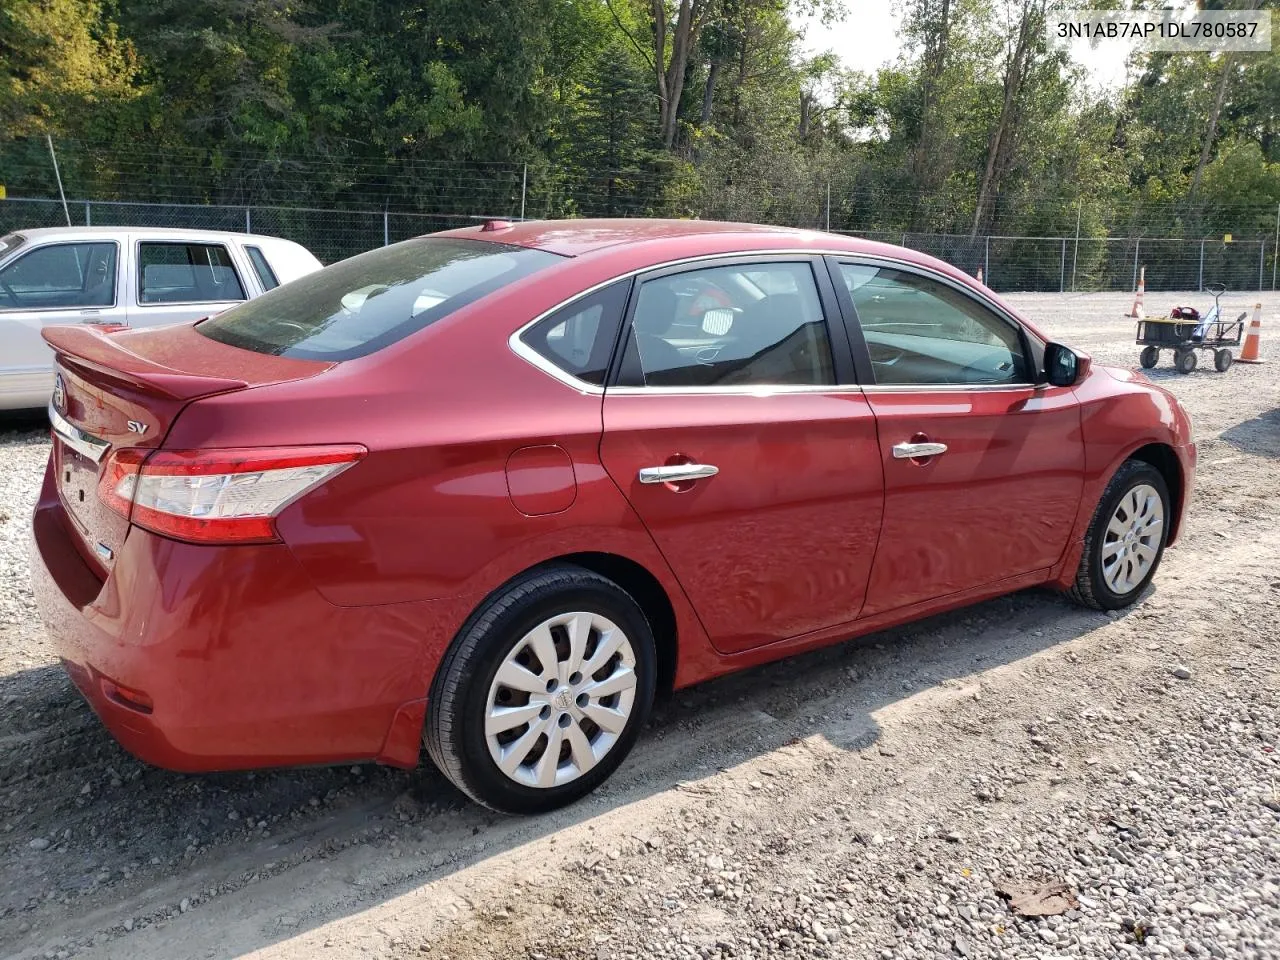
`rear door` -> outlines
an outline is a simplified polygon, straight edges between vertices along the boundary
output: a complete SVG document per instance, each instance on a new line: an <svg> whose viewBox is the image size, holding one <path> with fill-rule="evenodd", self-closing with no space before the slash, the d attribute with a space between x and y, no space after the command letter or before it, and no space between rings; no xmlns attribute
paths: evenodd
<svg viewBox="0 0 1280 960"><path fill-rule="evenodd" d="M128 313L130 325L137 327L154 326L198 319L219 313L249 298L256 291L228 243L203 239L159 238L146 236L134 238L133 249L134 261L131 273L132 294Z"/></svg>
<svg viewBox="0 0 1280 960"><path fill-rule="evenodd" d="M739 259L670 268L641 278L630 302L620 362L603 400L602 462L648 528L684 588L716 647L732 653L850 621L861 609L881 520L883 484L874 417L854 378L843 325L827 323L839 311L821 259L786 257Z"/></svg>
<svg viewBox="0 0 1280 960"><path fill-rule="evenodd" d="M832 273L847 314L856 320L849 331L869 402L879 425L879 454L886 480L884 522L863 614L873 615L1051 567L1064 552L1082 492L1084 453L1079 409L1072 390L1037 383L1041 354L1016 321L942 277L904 265L832 259Z"/></svg>
<svg viewBox="0 0 1280 960"><path fill-rule="evenodd" d="M121 252L118 242L104 239L48 243L25 249L0 269L0 393L40 393L38 405L46 402L52 385L52 353L40 334L47 325L87 323L125 323L125 312L120 284Z"/></svg>

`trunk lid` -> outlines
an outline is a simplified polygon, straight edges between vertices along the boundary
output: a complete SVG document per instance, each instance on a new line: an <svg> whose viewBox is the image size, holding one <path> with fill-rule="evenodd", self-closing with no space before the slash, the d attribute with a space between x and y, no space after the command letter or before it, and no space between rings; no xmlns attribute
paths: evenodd
<svg viewBox="0 0 1280 960"><path fill-rule="evenodd" d="M332 364L256 354L209 340L196 332L191 323L171 327L106 334L80 326L53 326L42 331L45 339L56 352L54 393L49 412L54 434L52 462L66 525L85 560L105 579L130 527L127 519L105 504L97 488L113 454L127 448L144 452L160 446L183 407L202 397L314 375Z"/></svg>

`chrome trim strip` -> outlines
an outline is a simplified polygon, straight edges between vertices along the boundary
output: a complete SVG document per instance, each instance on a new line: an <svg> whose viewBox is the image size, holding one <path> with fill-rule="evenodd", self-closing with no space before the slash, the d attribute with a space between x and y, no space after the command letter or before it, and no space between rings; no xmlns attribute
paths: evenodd
<svg viewBox="0 0 1280 960"><path fill-rule="evenodd" d="M853 384L827 385L749 385L720 387L710 386L664 387L613 387L608 390L608 396L697 395L733 395L766 397L783 394L861 394L865 388Z"/></svg>
<svg viewBox="0 0 1280 960"><path fill-rule="evenodd" d="M978 300L1029 337L1035 337L1019 320L1008 313L1007 309L981 292L960 284L953 279L928 267L877 254L821 249L790 248L781 250L736 251L701 255L644 266L606 279L558 303L519 327L508 339L509 348L519 357L556 380L587 395L604 395L604 387L589 384L564 371L529 347L521 338L526 331L552 314L616 282L633 278L641 274L689 264L720 260L756 257L771 259L799 256L829 257L878 262L928 276ZM787 390L784 385L744 389L711 387L699 388L651 388L647 387L611 388L610 395L621 394L628 390L646 394L658 391L710 393L723 392L733 393ZM833 392L852 388L868 390L890 390L894 387L843 384L833 387L824 387L815 392ZM946 385L938 389L992 389L987 386ZM927 387L906 386L905 389L931 389ZM996 389L1009 389L1004 384ZM1020 388L1036 386L1028 384Z"/></svg>
<svg viewBox="0 0 1280 960"><path fill-rule="evenodd" d="M110 446L108 442L83 431L66 420L50 403L48 407L48 415L54 433L68 446L77 452L95 462L99 462Z"/></svg>
<svg viewBox="0 0 1280 960"><path fill-rule="evenodd" d="M1019 383L1017 384L901 384L869 385L863 388L864 393L915 393L919 392L930 393L971 392L1006 392L1035 390L1045 386L1031 383Z"/></svg>

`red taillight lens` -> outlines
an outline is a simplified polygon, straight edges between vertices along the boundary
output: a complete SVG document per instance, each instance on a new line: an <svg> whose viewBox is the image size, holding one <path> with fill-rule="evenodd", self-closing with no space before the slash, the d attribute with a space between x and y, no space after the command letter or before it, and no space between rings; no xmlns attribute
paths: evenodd
<svg viewBox="0 0 1280 960"><path fill-rule="evenodd" d="M102 501L137 525L163 535L192 542L268 542L278 540L272 519L286 506L364 457L368 450L359 444L326 446L159 451L123 449L113 453L103 471L98 490Z"/></svg>

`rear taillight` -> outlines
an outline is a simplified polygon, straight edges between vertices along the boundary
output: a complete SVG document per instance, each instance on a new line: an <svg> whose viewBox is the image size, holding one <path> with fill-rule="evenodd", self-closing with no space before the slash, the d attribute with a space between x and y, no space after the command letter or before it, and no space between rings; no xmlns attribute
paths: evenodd
<svg viewBox="0 0 1280 960"><path fill-rule="evenodd" d="M368 450L359 444L301 447L150 451L128 448L112 452L99 481L99 499L135 524L162 535L193 542L247 543L278 541L273 520L285 507L364 457Z"/></svg>

